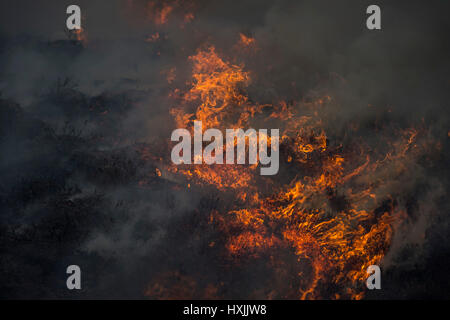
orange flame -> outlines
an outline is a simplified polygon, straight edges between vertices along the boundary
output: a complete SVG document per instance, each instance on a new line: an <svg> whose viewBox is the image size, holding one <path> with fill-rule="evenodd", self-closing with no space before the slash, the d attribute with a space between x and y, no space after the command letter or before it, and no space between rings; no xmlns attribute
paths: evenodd
<svg viewBox="0 0 450 320"><path fill-rule="evenodd" d="M233 209L223 212L211 211L210 222L224 234L227 254L237 264L244 256L256 259L263 254L270 254L272 267L277 270L282 262L275 258L278 250L291 250L296 257L300 269L296 297L304 299L319 298L362 298L365 290L364 283L367 267L372 264L379 264L389 248L394 230L405 217L404 211L396 205L395 196L391 193L396 187L390 175L406 175L405 163L413 162L426 148L426 137L414 128L401 133L385 152L371 150L362 143L356 148L343 151L341 144L331 146L323 125L321 114L327 104L332 103L333 98L327 95L308 102L281 103L274 105L260 105L250 101L245 91L251 80L250 74L243 65L235 65L220 57L215 48L211 46L188 58L192 63L192 80L187 91L177 90L179 106L171 111L178 127L190 128L193 120L200 120L206 128L226 128L247 127L256 123L255 119L263 117L266 123L280 123L283 150L281 156L294 179L285 181L259 177L256 166L212 165L192 165L168 166L167 171L186 178L186 185L211 186L234 196ZM240 42L251 45L255 41L241 34ZM323 283L333 283L333 289L327 293L323 291ZM272 110L264 116L263 109ZM275 296L272 291L267 297Z"/></svg>

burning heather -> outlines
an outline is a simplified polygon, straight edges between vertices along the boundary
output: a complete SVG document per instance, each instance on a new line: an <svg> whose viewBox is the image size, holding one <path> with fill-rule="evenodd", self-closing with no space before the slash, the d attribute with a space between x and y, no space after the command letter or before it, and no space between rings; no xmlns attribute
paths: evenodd
<svg viewBox="0 0 450 320"><path fill-rule="evenodd" d="M252 78L243 66L237 66L219 57L214 47L209 47L188 58L192 61L192 82L186 90L174 89L178 96L174 104L180 106L171 110L178 125L188 127L195 120L200 120L212 127L239 127L274 126L282 128L281 148L284 175L261 180L254 166L192 165L170 166L165 170L186 177L185 185L210 186L234 200L227 210L217 208L208 213L208 223L219 232L223 253L232 265L255 259L266 259L267 267L277 273L282 269L292 268L288 280L291 286L287 292L267 291L267 298L363 298L367 266L381 263L390 246L393 234L407 219L406 207L399 203L394 185L406 183L410 176L409 165L438 146L426 134L426 129L407 128L389 131L388 137L381 130L377 144L387 146L380 151L364 142L355 128L343 146L339 136L327 136L324 123L327 119L327 111L336 107L331 96L313 97L311 101L281 101L276 104L259 104L249 99L244 91ZM293 256L289 260L292 265L286 266L282 255ZM150 296L157 293L150 290L146 293ZM208 246L213 247L217 244L213 240ZM329 290L332 283L335 290Z"/></svg>
<svg viewBox="0 0 450 320"><path fill-rule="evenodd" d="M87 27L44 42L39 31L21 39L11 27L0 37L0 84L2 172L0 236L3 260L0 266L2 297L68 297L61 275L69 264L81 265L87 288L79 297L174 299L359 299L435 297L448 292L449 243L448 190L449 177L448 74L450 70L440 32L433 39L427 36L447 23L437 9L429 8L429 17L436 15L436 27L401 36L420 12L395 23L387 19L385 30L372 33L360 25L361 6L346 11L335 4L279 3L247 1L230 5L200 1L116 1L112 21L120 21L109 29L89 20L103 11L93 8L82 18ZM267 163L253 161L249 136L245 140L245 161L214 163L204 153L191 161L175 164L170 155L177 142L171 140L171 132L180 128L194 137L201 122L200 135L213 128L223 133L223 143L211 154L226 159L230 151L239 150L239 140L225 138L225 130L252 129L278 159L276 174L260 174ZM367 290L367 269L373 264L382 267L383 290ZM194 138L188 147L205 149L208 140L195 147ZM279 129L279 137L274 136L270 129Z"/></svg>

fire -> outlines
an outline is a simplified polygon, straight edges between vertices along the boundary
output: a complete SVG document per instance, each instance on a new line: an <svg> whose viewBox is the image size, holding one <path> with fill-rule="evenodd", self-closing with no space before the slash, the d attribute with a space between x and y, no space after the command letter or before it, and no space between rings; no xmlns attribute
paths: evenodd
<svg viewBox="0 0 450 320"><path fill-rule="evenodd" d="M284 101L271 105L254 103L245 92L251 81L251 75L244 65L233 64L220 56L213 45L200 50L188 59L192 64L192 78L186 89L178 89L173 96L178 106L170 110L178 127L192 129L193 120L201 120L206 128L252 127L262 123L279 125L285 170L290 173L287 178L262 178L258 174L255 166L215 165L168 165L167 171L184 178L187 187L211 186L232 197L231 209L223 211L213 210L210 215L209 223L222 232L225 254L233 264L245 263L245 259L257 259L264 255L270 257L268 262L274 270L284 269L284 262L280 258L280 252L295 256L298 266L298 286L294 291L294 296L303 299L328 298L342 298L359 299L364 296L366 272L368 265L380 264L389 247L395 230L406 218L405 212L396 199L395 184L392 175L403 176L408 174L405 164L412 163L425 152L429 143L423 131L413 128L400 132L395 139L379 137L385 148L378 150L370 149L364 142L357 139L345 148L337 141L329 142L335 138L327 136L323 119L327 105L333 102L333 96L316 96L313 100L288 103ZM246 45L253 44L255 40L240 34L240 43ZM266 298L278 297L276 292L271 292ZM208 247L217 247L219 240ZM333 284L332 289L325 284Z"/></svg>
<svg viewBox="0 0 450 320"><path fill-rule="evenodd" d="M242 114L236 126L244 122L246 114L243 112L246 108L247 97L239 91L239 86L244 85L250 81L249 73L243 71L241 66L237 66L224 61L217 54L214 47L209 47L208 49L199 51L197 54L189 58L193 63L193 76L192 87L184 96L184 103L195 102L200 102L194 114L187 113L182 109L173 109L171 113L176 114L176 119L178 127L185 127L189 123L189 119L193 114L197 120L201 120L206 128L222 128L227 117L231 117L238 112Z"/></svg>
<svg viewBox="0 0 450 320"><path fill-rule="evenodd" d="M159 40L160 38L160 34L157 32L153 34L147 37L148 38L144 41L151 42L155 42Z"/></svg>
<svg viewBox="0 0 450 320"><path fill-rule="evenodd" d="M245 35L241 33L240 34L240 39L239 43L243 46L250 46L255 45L256 42L254 38L248 37Z"/></svg>
<svg viewBox="0 0 450 320"><path fill-rule="evenodd" d="M171 5L164 2L160 5L155 1L150 1L147 5L148 14L152 21L154 21L155 25L163 25L167 23L169 15L171 14L174 9L175 8Z"/></svg>
<svg viewBox="0 0 450 320"><path fill-rule="evenodd" d="M242 33L239 34L239 39L236 44L233 48L236 52L240 53L245 56L252 57L255 53L259 51L260 48L258 46L255 38L246 35Z"/></svg>
<svg viewBox="0 0 450 320"><path fill-rule="evenodd" d="M194 20L194 18L195 18L193 13L191 12L189 12L185 14L184 17L184 22L187 23L188 23Z"/></svg>
<svg viewBox="0 0 450 320"><path fill-rule="evenodd" d="M169 68L171 69L161 71L161 74L164 75L168 83L171 84L176 78L176 69L175 67Z"/></svg>

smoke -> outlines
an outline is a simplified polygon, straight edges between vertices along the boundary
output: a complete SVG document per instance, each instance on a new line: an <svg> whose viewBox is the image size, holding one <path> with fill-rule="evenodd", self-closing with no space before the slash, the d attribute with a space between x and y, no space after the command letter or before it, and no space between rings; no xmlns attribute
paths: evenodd
<svg viewBox="0 0 450 320"><path fill-rule="evenodd" d="M1 246L4 258L0 266L0 295L7 298L102 297L143 298L151 281L160 276L162 284L177 279L192 291L193 298L215 297L268 297L267 266L259 260L231 272L218 249L204 250L220 235L205 219L212 210L229 208L230 199L210 187L193 186L189 192L177 187L179 178L156 174L175 123L170 111L174 106L168 97L177 88L185 88L190 81L192 62L187 58L210 44L222 55L249 72L251 80L247 89L249 99L268 104L290 101L307 102L315 97L327 95L333 98L325 107L324 127L331 145L344 145L356 135L372 148L383 150L378 141L391 135L395 145L398 130L417 126L427 128L418 145L434 140L439 152L430 147L430 154L405 161L403 175L393 167L386 167L369 178L373 181L388 180L381 189L374 190L377 196L398 195L396 206L406 212L408 222L396 233L382 266L388 271L383 293L368 292L368 298L437 297L448 292L449 283L436 276L417 275L439 261L443 271L449 265L447 239L448 229L448 130L449 72L446 6L442 3L380 1L382 11L382 31L370 31L365 28L367 1L269 1L209 2L167 1L172 8L165 23L158 25L148 17L165 5L163 1L114 1L78 1L87 40L85 45L68 41L64 30L68 1L18 1L0 4L1 177ZM71 264L80 264L86 285L80 293L65 290L65 267ZM234 48L241 33L254 38L257 48L246 55ZM213 294L203 287L219 282L226 282ZM181 275L164 275L167 270L179 270ZM159 41L144 41L158 32ZM194 286L186 275L196 275ZM407 287L402 273L410 276ZM194 19L186 20L186 13L192 13ZM431 281L424 287L420 281ZM173 294L162 292L159 297Z"/></svg>

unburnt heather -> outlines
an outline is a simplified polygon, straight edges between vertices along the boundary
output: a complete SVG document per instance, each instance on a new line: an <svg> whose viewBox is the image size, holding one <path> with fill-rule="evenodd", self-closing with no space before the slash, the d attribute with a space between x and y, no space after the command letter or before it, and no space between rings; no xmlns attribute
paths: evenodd
<svg viewBox="0 0 450 320"><path fill-rule="evenodd" d="M448 4L440 3L377 1L382 11L382 30L367 30L365 22L367 3L331 1L107 1L77 1L83 15L81 32L64 33L67 3L50 1L32 2L19 0L0 5L0 251L0 297L10 298L287 299L361 299L446 298L449 291L449 169L450 157L449 118ZM276 175L261 176L259 164L173 164L171 133L180 127L193 135L196 121L207 129L279 129L279 170ZM369 291L364 284L368 265L381 265L383 289ZM66 267L77 264L82 270L82 290L66 290Z"/></svg>

